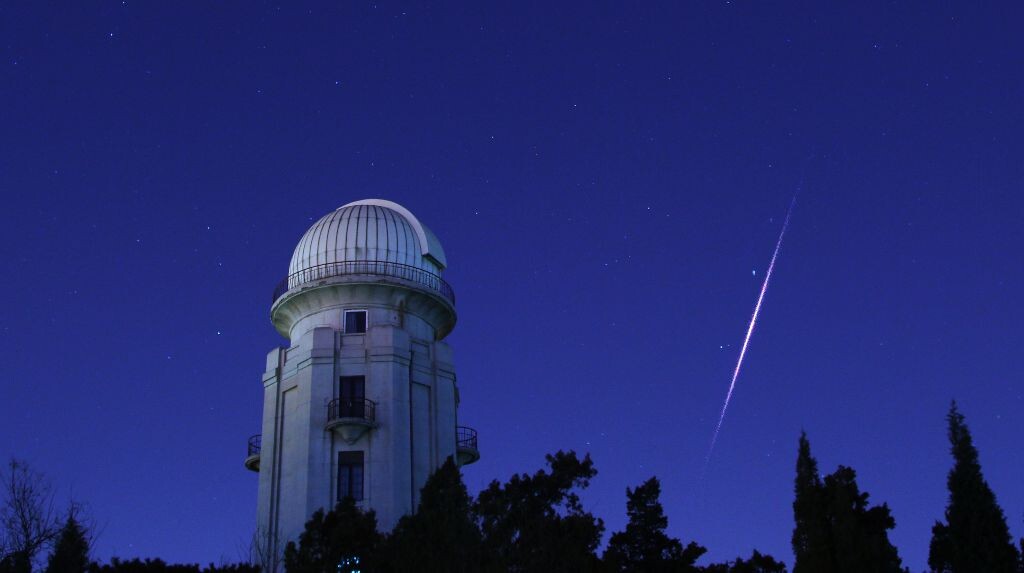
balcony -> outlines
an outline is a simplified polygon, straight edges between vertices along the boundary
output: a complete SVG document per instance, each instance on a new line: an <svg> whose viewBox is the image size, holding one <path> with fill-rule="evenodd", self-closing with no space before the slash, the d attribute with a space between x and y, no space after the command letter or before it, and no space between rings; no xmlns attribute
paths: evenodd
<svg viewBox="0 0 1024 573"><path fill-rule="evenodd" d="M260 466L261 440L261 433L250 437L248 441L247 456L244 461L244 466L248 469L255 472L259 472Z"/></svg>
<svg viewBox="0 0 1024 573"><path fill-rule="evenodd" d="M373 428L377 427L375 420L375 402L364 398L338 398L331 401L328 406L326 430L333 431L349 444L354 444L364 433Z"/></svg>
<svg viewBox="0 0 1024 573"><path fill-rule="evenodd" d="M460 466L472 464L480 459L480 455L478 447L478 434L476 430L468 427L461 426L457 426L456 431L456 450L457 462Z"/></svg>
<svg viewBox="0 0 1024 573"><path fill-rule="evenodd" d="M455 297L452 287L438 275L426 270L410 265L385 261L341 261L317 265L292 274L281 281L273 292L273 301L275 302L290 289L335 277L351 277L354 282L365 282L366 277L381 278L393 278L406 283L412 283L441 297L454 307Z"/></svg>

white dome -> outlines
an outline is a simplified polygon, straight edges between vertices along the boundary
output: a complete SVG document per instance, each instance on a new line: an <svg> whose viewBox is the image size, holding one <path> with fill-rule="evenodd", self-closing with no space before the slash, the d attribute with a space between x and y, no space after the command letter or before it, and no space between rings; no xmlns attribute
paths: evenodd
<svg viewBox="0 0 1024 573"><path fill-rule="evenodd" d="M446 268L446 258L440 243L431 231L408 210L394 202L378 199L367 199L347 204L324 216L307 230L295 249L289 267L289 275L315 268L319 265L350 261L382 261L407 265L436 273Z"/></svg>

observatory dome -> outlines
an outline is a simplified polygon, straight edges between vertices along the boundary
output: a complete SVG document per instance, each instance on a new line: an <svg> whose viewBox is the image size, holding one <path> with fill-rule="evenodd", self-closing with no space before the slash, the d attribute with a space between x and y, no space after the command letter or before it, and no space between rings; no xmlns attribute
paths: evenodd
<svg viewBox="0 0 1024 573"><path fill-rule="evenodd" d="M289 267L289 276L333 263L361 261L379 261L411 266L437 274L446 267L446 257L437 237L408 210L397 203L380 199L366 199L347 204L324 216L307 230L294 250Z"/></svg>

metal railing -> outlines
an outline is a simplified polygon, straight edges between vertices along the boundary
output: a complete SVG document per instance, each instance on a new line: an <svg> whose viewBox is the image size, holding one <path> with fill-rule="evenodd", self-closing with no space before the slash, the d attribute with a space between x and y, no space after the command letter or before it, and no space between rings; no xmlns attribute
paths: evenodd
<svg viewBox="0 0 1024 573"><path fill-rule="evenodd" d="M261 454L261 434L257 434L252 436L248 439L247 456L252 456Z"/></svg>
<svg viewBox="0 0 1024 573"><path fill-rule="evenodd" d="M354 418L361 419L372 422L375 420L375 402L364 398L337 398L328 403L328 422L343 418Z"/></svg>
<svg viewBox="0 0 1024 573"><path fill-rule="evenodd" d="M476 430L472 428L463 426L457 426L457 447L478 450L478 434Z"/></svg>
<svg viewBox="0 0 1024 573"><path fill-rule="evenodd" d="M274 302L290 289L305 284L332 277L350 275L362 275L392 277L416 283L440 295L454 305L455 297L452 287L437 274L411 265L385 261L342 261L321 264L293 273L281 281L272 293Z"/></svg>

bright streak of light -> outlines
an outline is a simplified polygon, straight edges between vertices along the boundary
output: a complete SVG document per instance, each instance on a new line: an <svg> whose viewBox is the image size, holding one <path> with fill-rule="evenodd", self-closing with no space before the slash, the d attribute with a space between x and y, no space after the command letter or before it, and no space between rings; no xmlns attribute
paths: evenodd
<svg viewBox="0 0 1024 573"><path fill-rule="evenodd" d="M719 435L737 380L768 286L782 243L784 235L787 229L796 199L795 194L787 211L783 225L762 285L744 340L721 411L719 419L712 437L704 468L706 470Z"/></svg>

